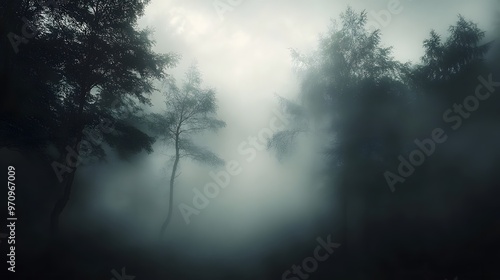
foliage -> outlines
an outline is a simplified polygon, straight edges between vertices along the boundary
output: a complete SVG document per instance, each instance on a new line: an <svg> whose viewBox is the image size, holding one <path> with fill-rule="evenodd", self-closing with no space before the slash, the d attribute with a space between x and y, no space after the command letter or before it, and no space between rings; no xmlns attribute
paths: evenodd
<svg viewBox="0 0 500 280"><path fill-rule="evenodd" d="M162 140L173 145L174 149L174 161L170 178L170 182L169 211L166 219L162 225L160 235L164 232L171 218L172 212L174 181L178 175L177 171L180 159L185 158L189 158L193 160L217 166L223 165L224 161L207 148L196 145L193 140L195 135L205 131L215 131L226 126L224 122L216 118L217 106L214 89L206 89L201 86L202 82L201 75L197 67L194 65L188 69L184 82L178 87L174 79L169 79L165 82L167 87L165 92L166 102L166 111L162 114L151 114L148 119L150 128L153 135Z"/></svg>

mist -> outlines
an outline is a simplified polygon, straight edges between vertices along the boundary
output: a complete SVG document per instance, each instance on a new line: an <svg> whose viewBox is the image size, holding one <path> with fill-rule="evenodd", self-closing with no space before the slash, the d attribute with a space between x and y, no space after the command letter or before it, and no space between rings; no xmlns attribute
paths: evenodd
<svg viewBox="0 0 500 280"><path fill-rule="evenodd" d="M128 0L122 3L94 1L10 1L0 4L2 19L2 89L0 125L0 160L8 186L1 196L7 207L2 216L6 226L0 232L4 279L44 277L55 279L416 279L498 279L500 221L497 197L500 179L496 171L500 161L498 100L500 3L496 0L435 2L402 0L350 1L274 1Z"/></svg>

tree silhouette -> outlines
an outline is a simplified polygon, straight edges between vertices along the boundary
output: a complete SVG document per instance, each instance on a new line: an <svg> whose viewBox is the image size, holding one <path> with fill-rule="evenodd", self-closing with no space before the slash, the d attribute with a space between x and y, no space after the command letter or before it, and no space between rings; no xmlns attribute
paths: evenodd
<svg viewBox="0 0 500 280"><path fill-rule="evenodd" d="M148 1L135 0L119 1L96 1L73 1L62 4L56 12L49 15L50 21L46 28L47 32L46 36L52 47L58 54L57 66L62 73L62 89L65 94L64 105L69 114L67 126L70 132L71 146L75 151L83 136L83 130L92 120L108 116L120 120L117 110L112 110L120 106L113 106L110 111L108 106L120 103L131 106L137 101L143 104L148 104L148 96L153 90L152 81L163 78L165 67L171 65L175 60L174 56L156 54L151 50L153 45L148 30L137 30L137 20L141 16ZM123 147L139 150L143 147L149 150L152 141L125 122L119 122L118 128L119 139L111 134L104 138L117 148ZM51 228L57 228L58 217L68 202L75 171L67 176L63 196L56 204L51 216ZM117 144L116 140L122 141L130 134L138 136L143 141L134 141L138 147L132 147L130 141L127 146Z"/></svg>
<svg viewBox="0 0 500 280"><path fill-rule="evenodd" d="M3 117L2 131L7 131L7 140L2 141L11 147L31 145L44 153L48 145L55 146L58 155L52 165L62 187L62 194L51 214L51 232L57 231L60 216L70 198L74 177L79 165L68 167L64 162L70 149L75 157L95 157L101 159L107 155L100 145L93 147L90 154L83 155L80 145L88 137L84 135L84 130L98 125L106 120L113 123L113 130L103 135L102 141L118 151L119 155L126 157L132 153L144 150L150 151L153 139L137 128L134 115L140 111L142 105L149 105L149 94L154 91L152 81L165 78L165 69L175 64L176 56L159 54L152 51L154 43L150 38L150 31L137 28L137 22L149 1L136 0L124 1L59 1L46 6L39 3L44 1L9 1L2 10L18 7L15 14L6 21L16 28L1 31L11 35L3 45L15 50L8 53L7 65L12 65L14 69L12 80L14 84L7 97L17 101L16 93L26 96L26 104L17 105L17 110L28 113L20 118L8 114ZM36 29L36 36L29 40L12 31L23 30L23 23L18 17L27 17L30 22L28 30ZM29 112L32 107L34 112Z"/></svg>
<svg viewBox="0 0 500 280"><path fill-rule="evenodd" d="M468 21L461 15L455 25L450 26L449 31L450 34L444 42L438 34L434 30L430 32L430 37L423 42L425 53L422 59L422 63L418 68L416 72L423 76L423 79L431 81L448 80L462 72L466 71L467 67L481 59L489 49L488 45L481 45L481 41L484 37L485 33L479 29L475 23Z"/></svg>
<svg viewBox="0 0 500 280"><path fill-rule="evenodd" d="M54 142L60 133L56 125L61 109L57 96L53 93L50 83L58 78L55 72L51 67L51 63L45 59L45 54L38 39L36 29L43 23L41 14L43 7L32 1L14 1L8 0L0 3L1 22L0 26L1 38L1 57L0 70L4 87L2 91L0 106L0 145L8 148L17 150L26 154L37 154L48 159L42 152L47 146L49 142ZM20 42L20 47L15 43Z"/></svg>
<svg viewBox="0 0 500 280"><path fill-rule="evenodd" d="M386 279L417 270L421 273L426 267L425 261L406 258L394 261L400 254L423 257L422 249L427 259L438 259L460 251L459 240L467 244L468 240L463 237L448 240L442 237L453 234L447 229L433 232L433 216L442 204L456 210L462 219L478 213L473 202L464 203L462 209L456 209L451 192L468 193L466 188L484 180L463 176L463 163L436 152L404 182L404 187L393 196L383 175L388 170L398 170L400 155L407 156L415 147L414 140L426 137L437 127L443 127L443 114L450 106L475 92L480 74L490 73L483 60L491 44L483 44L484 33L473 23L460 16L455 24L450 27L448 36L443 38L434 31L424 43L424 55L420 64L401 63L392 58L391 49L381 46L379 30L371 32L366 29L366 12L356 13L350 8L342 14L340 23L335 22L329 32L321 38L318 49L309 56L292 50L301 83L298 103L287 100L279 102L294 116L305 121L308 133L319 130L329 132L322 136L332 140L323 148L329 160L325 171L329 177L334 211L334 231L346 249L337 268L351 276L378 275L374 278ZM279 153L292 152L293 138L299 130L293 123L286 132L276 133L268 145ZM492 100L480 105L482 109L475 114L477 125L479 121L498 123L497 102ZM462 228L465 224L486 225L490 228L495 216L490 210L480 221L456 222L450 218L444 221L452 228ZM479 226L467 230L468 236L480 236L491 242L491 235L478 232ZM455 144L471 140L473 133L458 137ZM416 210L415 205L426 205L433 204L434 209ZM497 186L498 179L490 176L489 187ZM487 249L469 245L467 251ZM434 233L424 236L415 233L423 230ZM489 200L484 207L495 208ZM449 252L444 253L443 244L448 245ZM478 146L466 149L480 150ZM411 221L406 217L419 217ZM495 154L499 150L491 146ZM470 128L476 132L484 130Z"/></svg>
<svg viewBox="0 0 500 280"><path fill-rule="evenodd" d="M207 149L196 145L193 140L194 135L206 131L215 131L226 126L224 122L216 118L217 107L214 89L205 89L201 87L202 80L201 75L196 66L191 66L186 74L186 78L182 86L178 87L173 79L167 80L167 89L165 93L166 101L166 112L163 114L154 114L150 116L151 127L157 137L173 145L174 149L173 164L170 177L169 186L169 207L166 219L163 221L160 231L160 236L163 235L171 219L173 206L175 178L181 174L177 172L179 168L179 163L182 158L190 158L197 161L214 165L222 165L224 161Z"/></svg>

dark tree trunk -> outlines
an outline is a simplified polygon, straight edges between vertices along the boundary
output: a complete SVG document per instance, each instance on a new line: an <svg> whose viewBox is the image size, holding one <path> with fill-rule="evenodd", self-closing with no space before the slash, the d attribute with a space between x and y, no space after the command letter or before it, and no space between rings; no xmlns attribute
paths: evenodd
<svg viewBox="0 0 500 280"><path fill-rule="evenodd" d="M78 163L72 170L70 174L64 179L63 186L63 193L56 203L51 213L50 220L50 233L53 238L57 237L59 226L59 218L62 213L67 205L69 201L72 189L75 176L78 167ZM78 147L79 143L82 139L83 135L83 130L85 126L83 122L82 117L86 96L91 90L87 89L81 91L79 98L79 104L77 112L74 115L72 119L75 121L75 142L70 147L77 155L79 157ZM79 158L76 160L79 161ZM63 158L64 161L64 155Z"/></svg>
<svg viewBox="0 0 500 280"><path fill-rule="evenodd" d="M76 171L76 167L65 179L63 185L63 193L62 197L58 199L52 211L50 221L50 231L52 237L56 237L58 232L59 226L59 218L66 206L69 201L71 193L75 175Z"/></svg>
<svg viewBox="0 0 500 280"><path fill-rule="evenodd" d="M170 188L169 195L169 207L167 216L161 227L160 232L160 238L162 237L171 219L173 210L173 197L174 183L178 166L178 163L180 158L179 137L179 126L177 129L177 133L175 139L175 159L171 174L169 188Z"/></svg>

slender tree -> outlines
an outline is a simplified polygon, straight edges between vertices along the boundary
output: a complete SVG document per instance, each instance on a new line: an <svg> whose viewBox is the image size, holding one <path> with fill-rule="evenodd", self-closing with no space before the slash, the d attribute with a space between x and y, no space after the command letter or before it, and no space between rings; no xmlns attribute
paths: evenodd
<svg viewBox="0 0 500 280"><path fill-rule="evenodd" d="M152 127L156 134L162 139L173 146L174 152L169 184L169 206L167 215L160 229L160 236L163 235L171 219L173 206L175 181L176 177L180 175L178 172L181 159L186 158L213 165L221 165L225 162L216 155L206 148L196 145L192 139L195 135L204 131L215 131L226 126L224 122L216 118L217 107L215 93L214 89L204 89L201 85L202 82L201 75L196 66L192 66L186 73L186 78L182 86L178 87L173 79L169 79L167 83L167 89L165 93L166 101L166 112L163 114L154 114L150 116Z"/></svg>

